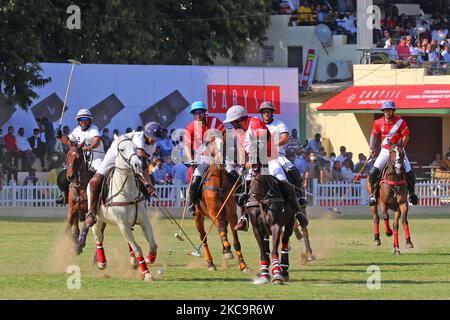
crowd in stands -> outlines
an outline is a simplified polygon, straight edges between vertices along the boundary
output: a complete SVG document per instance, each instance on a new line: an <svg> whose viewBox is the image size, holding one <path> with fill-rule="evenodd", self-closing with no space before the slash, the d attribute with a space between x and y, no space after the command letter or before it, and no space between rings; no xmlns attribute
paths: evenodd
<svg viewBox="0 0 450 320"><path fill-rule="evenodd" d="M428 18L424 15L422 11L415 15L408 16L404 14L399 14L398 10L396 6L388 6L385 11L380 22L380 29L374 29L374 40L379 48L388 49L388 59L400 65L404 65L408 66L413 65L428 67L430 72L434 70L447 72L450 61L449 47L450 47L449 27L450 23L450 12L446 6L441 7L435 7L432 15ZM431 2L422 7L425 11L430 11Z"/></svg>
<svg viewBox="0 0 450 320"><path fill-rule="evenodd" d="M356 1L350 0L273 0L271 3L274 14L286 14L291 15L290 25L304 26L309 25L326 24L334 34L342 34L347 35L347 43L352 44L356 43Z"/></svg>

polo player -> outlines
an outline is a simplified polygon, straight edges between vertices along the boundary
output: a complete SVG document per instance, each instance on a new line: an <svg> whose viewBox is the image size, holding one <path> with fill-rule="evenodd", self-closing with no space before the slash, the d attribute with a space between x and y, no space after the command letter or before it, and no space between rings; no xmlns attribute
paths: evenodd
<svg viewBox="0 0 450 320"><path fill-rule="evenodd" d="M79 125L68 135L63 135L61 129L57 129L55 134L56 138L60 139L62 143L68 145L72 144L79 145L84 142L83 150L88 158L89 171L92 173L96 172L105 155L103 145L98 127L92 123L93 118L91 112L87 109L82 109L77 112L76 119ZM62 205L66 204L68 200L69 184L62 186L61 191L64 191L56 201L56 203Z"/></svg>
<svg viewBox="0 0 450 320"><path fill-rule="evenodd" d="M284 188L287 192L287 199L291 208L295 210L297 218L301 222L301 226L305 226L309 223L306 217L302 212L296 194L295 188L288 180L279 159L277 150L272 148L273 142L273 138L265 123L259 117L252 117L248 116L247 110L243 107L239 105L235 105L227 110L226 117L224 123L231 123L234 128L235 133L238 143L243 146L248 159L254 161L254 151L258 151L258 156L267 157L267 159L257 159L259 165L268 169L268 173L276 178L282 183ZM248 230L248 218L245 212L239 220L236 230ZM260 155L261 147L266 149L266 154ZM268 137L266 141L261 141L264 136ZM246 168L251 164L247 163ZM267 160L267 164L263 162Z"/></svg>
<svg viewBox="0 0 450 320"><path fill-rule="evenodd" d="M148 195L153 194L154 190L150 176L147 163L147 158L153 154L156 146L156 141L162 138L162 129L160 124L156 122L149 122L144 126L143 131L135 132L131 132L124 135L127 138L132 140L137 149L136 154L141 160L143 171L144 185ZM88 187L88 212L85 219L84 228L91 228L95 223L95 210L99 200L102 183L108 170L114 167L116 158L118 155L118 143L115 139L111 146L108 150L96 173L90 181Z"/></svg>
<svg viewBox="0 0 450 320"><path fill-rule="evenodd" d="M369 199L370 206L376 205L376 186L380 177L380 172L389 160L389 154L390 144L396 144L401 141L402 147L405 150L409 140L410 131L405 120L400 117L395 115L396 107L394 101L387 100L383 102L380 110L383 112L383 117L374 121L370 139L370 152L373 157L376 153L376 143L378 135L381 134L381 150L370 173L369 179L371 191L371 196ZM409 195L409 201L415 206L418 202L418 198L415 192L415 176L408 158L405 151L404 161Z"/></svg>

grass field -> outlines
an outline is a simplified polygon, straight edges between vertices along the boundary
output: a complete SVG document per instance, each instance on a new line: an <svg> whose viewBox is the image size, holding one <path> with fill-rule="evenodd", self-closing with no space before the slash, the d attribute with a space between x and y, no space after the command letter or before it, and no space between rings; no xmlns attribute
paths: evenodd
<svg viewBox="0 0 450 320"><path fill-rule="evenodd" d="M392 255L392 239L382 235L382 247L374 247L372 236L373 225L370 218L324 217L310 220L311 243L318 260L307 265L300 265L300 251L304 251L303 242L291 237L291 281L283 286L267 285L255 285L252 281L259 269L259 254L252 232L240 232L244 258L253 271L247 274L239 272L236 260L223 261L217 232L211 232L209 242L218 271L209 272L203 259L188 255L192 250L187 241L180 242L173 236L178 230L165 219L152 219L159 248L156 264L149 268L157 280L151 283L145 283L139 279L139 272L130 268L126 244L115 226L110 226L106 229L105 250L108 261L108 269L100 272L92 264L94 249L93 236L89 234L88 245L82 255L71 260L64 256L63 240L64 219L44 219L0 218L0 299L257 299L450 299L450 219L443 217L410 217L411 234L415 248L407 250L403 247L403 231L400 231L402 256ZM66 285L67 278L66 267L72 263L81 267L81 290L69 290ZM366 285L369 275L366 270L372 264L381 268L381 290L369 290ZM195 243L200 243L191 219L184 222L188 233ZM147 251L148 247L138 227L135 232L140 245ZM157 273L157 268L163 268L165 272L161 275Z"/></svg>

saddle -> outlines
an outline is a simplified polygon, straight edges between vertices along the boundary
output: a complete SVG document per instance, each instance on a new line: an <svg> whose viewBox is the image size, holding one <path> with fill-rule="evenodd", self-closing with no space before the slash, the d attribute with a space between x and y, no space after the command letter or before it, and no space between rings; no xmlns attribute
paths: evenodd
<svg viewBox="0 0 450 320"><path fill-rule="evenodd" d="M283 191L282 185L278 179L270 175L265 175L262 183L268 187L266 188L262 188L259 186L252 188L248 200L245 204L246 207L259 206L260 204L265 205L269 205L273 203L284 203L286 200L283 195L287 193ZM254 186L255 178L251 183L252 186Z"/></svg>

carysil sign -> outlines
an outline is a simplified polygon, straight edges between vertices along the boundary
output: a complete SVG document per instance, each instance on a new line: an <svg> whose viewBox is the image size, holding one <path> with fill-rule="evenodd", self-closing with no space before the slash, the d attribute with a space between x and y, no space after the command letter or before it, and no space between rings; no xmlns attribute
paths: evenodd
<svg viewBox="0 0 450 320"><path fill-rule="evenodd" d="M280 114L280 87L278 86L239 85L207 85L208 103L208 112L213 113L226 113L227 109L233 105L241 105L247 109L248 113L258 113L258 109L261 102L266 101L272 102L275 108L275 113Z"/></svg>

